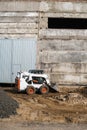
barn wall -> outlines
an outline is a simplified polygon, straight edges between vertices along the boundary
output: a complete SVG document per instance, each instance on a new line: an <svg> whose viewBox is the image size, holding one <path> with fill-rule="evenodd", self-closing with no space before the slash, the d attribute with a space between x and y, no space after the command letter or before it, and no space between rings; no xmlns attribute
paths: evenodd
<svg viewBox="0 0 87 130"><path fill-rule="evenodd" d="M38 15L39 5L38 1L34 2L36 1L26 0L0 0L0 38L22 38L37 37L38 33Z"/></svg>
<svg viewBox="0 0 87 130"><path fill-rule="evenodd" d="M40 4L40 10L39 29L39 39L38 43L39 49L39 63L40 67L45 69L50 75L51 80L60 84L69 85L69 84L76 85L86 85L87 83L87 29L79 30L81 29L49 29L48 26L48 17L55 17L62 18L60 17L67 18L87 18L87 2L60 2L56 1L54 2L42 1Z"/></svg>
<svg viewBox="0 0 87 130"><path fill-rule="evenodd" d="M36 37L37 39L38 46L37 47L37 65L36 63L37 68L43 69L49 74L52 81L61 84L71 84L73 85L78 84L80 85L87 84L87 29L83 30L73 29L72 30L68 29L48 29L48 17L62 17L67 18L65 17L72 18L87 18L87 2L84 0L83 1L79 0L68 0L68 2L65 1L67 0L0 0L0 38L23 38Z"/></svg>

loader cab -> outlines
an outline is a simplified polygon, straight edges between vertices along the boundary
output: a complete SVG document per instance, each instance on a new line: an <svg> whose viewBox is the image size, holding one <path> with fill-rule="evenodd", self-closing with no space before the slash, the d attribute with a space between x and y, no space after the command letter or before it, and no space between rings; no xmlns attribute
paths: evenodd
<svg viewBox="0 0 87 130"><path fill-rule="evenodd" d="M46 80L44 77L38 77L32 76L33 85L34 84L44 84L42 83L47 81Z"/></svg>
<svg viewBox="0 0 87 130"><path fill-rule="evenodd" d="M25 76L26 80L25 81L30 85L32 85L36 88L40 88L40 86L44 83L46 83L46 78L43 76L36 74L28 74L30 75L26 78Z"/></svg>

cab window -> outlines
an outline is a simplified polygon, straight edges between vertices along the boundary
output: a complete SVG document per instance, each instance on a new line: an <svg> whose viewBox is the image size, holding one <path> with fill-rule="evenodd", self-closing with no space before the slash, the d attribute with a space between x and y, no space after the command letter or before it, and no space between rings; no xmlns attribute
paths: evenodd
<svg viewBox="0 0 87 130"><path fill-rule="evenodd" d="M36 84L42 84L45 80L46 82L45 78L41 77L32 77L33 83Z"/></svg>

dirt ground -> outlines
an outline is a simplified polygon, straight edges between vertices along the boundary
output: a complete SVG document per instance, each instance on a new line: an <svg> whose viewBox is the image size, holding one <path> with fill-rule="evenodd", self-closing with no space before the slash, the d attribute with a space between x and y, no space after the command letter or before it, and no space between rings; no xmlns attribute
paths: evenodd
<svg viewBox="0 0 87 130"><path fill-rule="evenodd" d="M33 123L6 123L8 122L4 123L0 122L0 130L87 130L87 125L85 124L54 124L54 123L52 124L48 123L50 124L46 123L35 123L37 124Z"/></svg>
<svg viewBox="0 0 87 130"><path fill-rule="evenodd" d="M17 115L12 115L8 118L6 118L0 119L0 126L1 130L5 130L5 126L5 125L2 124L9 124L7 125L6 126L6 130L8 125L8 127L9 130L13 128L12 127L14 126L14 130L16 129L17 130L16 127L17 125L18 130L23 129L22 126L22 124L25 129L23 130L31 129L31 127L33 128L32 130L34 130L33 126L35 126L35 129L35 130L43 129L45 130L49 129L50 130L55 128L55 130L66 130L66 128L70 130L74 128L75 126L76 128L76 130L86 130L87 128L87 88L85 87L78 89L66 89L66 91L57 93L52 93L52 92L46 95L34 94L36 95L28 95L25 93L19 93L15 92L13 87L3 87L3 88L5 92L19 103L19 108L17 108ZM65 125L57 125L61 123L62 124L67 124ZM79 128L77 124L79 124L81 125ZM32 123L36 123L33 125L32 126ZM45 126L44 124L45 122L46 124ZM55 124L55 126L53 125L51 124ZM42 126L44 125L44 128ZM20 125L21 122L21 127ZM72 124L74 125L69 125ZM11 125L10 123L11 121ZM67 126L68 124L68 128ZM9 128L10 125L10 129ZM71 129L69 129L70 127ZM13 125L12 124L13 122Z"/></svg>

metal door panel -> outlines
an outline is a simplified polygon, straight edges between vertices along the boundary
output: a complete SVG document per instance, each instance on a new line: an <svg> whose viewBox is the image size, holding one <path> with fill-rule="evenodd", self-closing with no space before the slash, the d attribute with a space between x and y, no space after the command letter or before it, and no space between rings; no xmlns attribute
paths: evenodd
<svg viewBox="0 0 87 130"><path fill-rule="evenodd" d="M13 43L13 64L21 64L21 70L24 71L28 71L30 69L35 69L36 57L36 41L33 37L33 39L24 39L14 40Z"/></svg>
<svg viewBox="0 0 87 130"><path fill-rule="evenodd" d="M34 38L30 38L28 39L0 39L0 83L14 83L15 76L17 72L17 71L21 70L22 71L28 71L30 69L35 69L36 57L36 39Z"/></svg>
<svg viewBox="0 0 87 130"><path fill-rule="evenodd" d="M0 83L10 83L11 81L11 68L12 70L11 61L12 57L11 52L12 54L11 49L12 48L11 44L12 46L11 42L13 41L5 39L4 41L4 39L0 39Z"/></svg>
<svg viewBox="0 0 87 130"><path fill-rule="evenodd" d="M17 64L16 64L12 66L12 81L14 84L15 81L15 77L16 79L17 72L20 72L21 65Z"/></svg>

